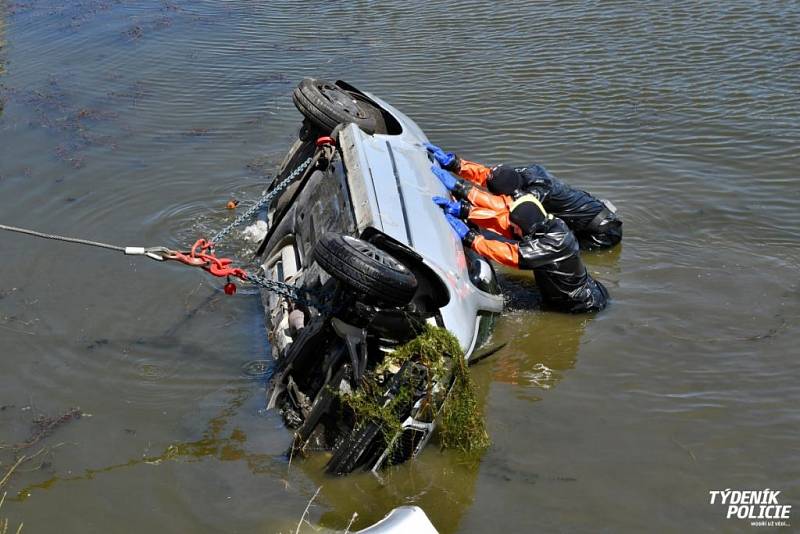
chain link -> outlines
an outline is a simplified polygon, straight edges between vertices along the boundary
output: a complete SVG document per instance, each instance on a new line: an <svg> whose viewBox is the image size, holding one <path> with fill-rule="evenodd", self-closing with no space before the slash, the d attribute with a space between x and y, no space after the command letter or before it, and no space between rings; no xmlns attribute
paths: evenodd
<svg viewBox="0 0 800 534"><path fill-rule="evenodd" d="M178 259L176 252L163 247L122 247L99 242L39 232L22 228L0 224L0 230L15 232L43 238L97 247L123 252L127 255L144 255L160 261L167 259ZM242 278L269 291L276 293L296 302L317 307L321 312L331 309L324 295L316 295L312 292L303 288L269 279L262 275L245 274ZM269 193L265 193L253 206L239 216L235 220L214 236L211 242L211 246L217 245L230 234L232 230L254 217L262 208L268 204L289 186L314 160L313 156L303 161L295 170L274 187ZM197 243L206 243L203 239ZM223 263L219 267L227 267ZM194 248L191 256L194 258Z"/></svg>
<svg viewBox="0 0 800 534"><path fill-rule="evenodd" d="M323 302L318 299L319 296L308 290L293 285L275 281L260 275L248 275L246 280L268 291L275 293L295 302L314 307L323 312L330 309L328 303Z"/></svg>
<svg viewBox="0 0 800 534"><path fill-rule="evenodd" d="M237 217L227 226L215 235L211 240L214 245L218 245L223 240L237 227L252 219L261 209L269 203L291 184L298 175L306 169L313 159L313 157L309 157L304 161L288 176L283 180L271 191L263 196L251 207L246 211Z"/></svg>
<svg viewBox="0 0 800 534"><path fill-rule="evenodd" d="M266 290L284 297L290 300L309 306L313 306L324 312L330 309L328 303L322 302L319 296L308 290L289 284L272 280L262 275L256 275L248 274L245 280ZM310 157L304 161L290 174L252 206L212 238L212 243L216 245L226 238L234 229L253 218L263 207L267 205L282 192L310 165L314 158Z"/></svg>

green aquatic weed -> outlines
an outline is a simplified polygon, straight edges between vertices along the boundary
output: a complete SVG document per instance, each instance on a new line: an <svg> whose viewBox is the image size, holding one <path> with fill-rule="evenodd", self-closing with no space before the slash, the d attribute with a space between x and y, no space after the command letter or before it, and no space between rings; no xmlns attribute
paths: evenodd
<svg viewBox="0 0 800 534"><path fill-rule="evenodd" d="M450 394L442 410L440 429L440 438L442 447L456 449L471 455L479 455L491 444L477 400L474 383L471 376L465 358L457 358L453 367L454 381Z"/></svg>
<svg viewBox="0 0 800 534"><path fill-rule="evenodd" d="M452 378L452 386L440 414L440 439L442 447L455 449L471 455L483 452L489 446L490 441L478 403L475 390L464 355L456 338L446 329L428 325L420 335L388 354L374 372L364 378L359 389L353 392L341 395L342 401L354 412L357 423L371 422L380 426L388 444L400 433L402 421L407 415L406 411L413 398L414 391L427 391L419 416L429 415L432 420L435 416L434 385L446 383L448 377ZM378 378L401 368L409 359L426 370L422 379L413 376L404 382L395 396L387 402L384 397L385 387L380 385Z"/></svg>

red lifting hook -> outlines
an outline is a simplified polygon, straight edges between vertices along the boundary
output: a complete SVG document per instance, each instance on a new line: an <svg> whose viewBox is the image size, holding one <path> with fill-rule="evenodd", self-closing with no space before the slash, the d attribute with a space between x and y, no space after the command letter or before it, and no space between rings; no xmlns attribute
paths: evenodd
<svg viewBox="0 0 800 534"><path fill-rule="evenodd" d="M219 277L235 277L243 280L247 280L249 276L245 270L240 268L231 267L233 260L226 258L219 258L212 252L213 244L205 239L199 239L195 243L188 254L176 251L164 256L165 259L175 260L190 266L199 267L213 275ZM226 294L234 294L236 290L236 286L229 279L224 288Z"/></svg>

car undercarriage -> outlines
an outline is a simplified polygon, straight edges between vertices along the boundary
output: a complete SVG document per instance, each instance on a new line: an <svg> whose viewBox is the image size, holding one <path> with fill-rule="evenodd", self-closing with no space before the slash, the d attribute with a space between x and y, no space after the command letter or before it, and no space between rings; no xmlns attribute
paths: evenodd
<svg viewBox="0 0 800 534"><path fill-rule="evenodd" d="M295 89L294 102L304 116L303 124L273 183L278 183L309 157L313 163L268 206L269 230L258 251L265 276L275 281L293 285L317 297L315 304L301 303L266 291L261 294L275 367L267 389L267 407L279 410L294 436L291 454L324 450L332 453L325 470L338 476L359 469L372 471L413 458L429 440L453 380L453 359L468 356L487 339L502 302L492 267L455 241L448 228L420 224L421 214L440 224L441 216L429 211L412 213L438 184L419 169L429 170L430 163L420 142L425 137L413 122L343 82L332 84L307 78ZM416 355L393 363L398 350L433 327L456 333L451 346L444 341L434 374L430 362ZM360 404L368 391L373 413L366 415ZM431 226L445 237L437 241L426 236ZM379 167L376 157L389 163Z"/></svg>

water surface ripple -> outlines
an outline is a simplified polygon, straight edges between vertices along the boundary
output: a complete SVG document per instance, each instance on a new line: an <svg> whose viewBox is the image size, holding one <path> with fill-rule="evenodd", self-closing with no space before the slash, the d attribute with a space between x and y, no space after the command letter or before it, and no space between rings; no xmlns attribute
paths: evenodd
<svg viewBox="0 0 800 534"><path fill-rule="evenodd" d="M217 283L184 268L6 235L0 236L0 445L26 440L36 414L56 415L78 405L85 414L41 443L54 448L43 468L14 476L3 512L35 532L267 532L292 531L316 486L324 486L310 517L327 528L344 529L356 511L360 529L399 504L421 504L442 532L528 531L613 532L728 530L740 526L708 503L708 490L777 488L788 505L799 503L800 369L794 337L800 333L800 160L800 8L796 2L482 2L471 0L300 3L189 0L0 1L0 222L128 245L183 245L226 224L234 216L223 208L230 195L249 203L258 197L300 125L289 95L301 77L341 78L383 97L418 122L434 142L483 163L542 163L561 178L615 202L625 221L625 243L614 251L585 254L586 264L613 294L610 309L591 318L541 312L527 274L503 273L509 308L493 338L509 345L475 369L494 444L477 468L431 446L416 463L391 469L381 482L368 475L333 480L320 475L322 456L289 464L282 454L290 438L275 415L263 412L263 382L246 378L241 367L268 352L258 304L251 295L223 298ZM244 253L248 245L237 238L227 252ZM0 447L0 473L13 456Z"/></svg>

